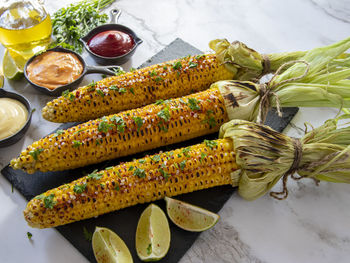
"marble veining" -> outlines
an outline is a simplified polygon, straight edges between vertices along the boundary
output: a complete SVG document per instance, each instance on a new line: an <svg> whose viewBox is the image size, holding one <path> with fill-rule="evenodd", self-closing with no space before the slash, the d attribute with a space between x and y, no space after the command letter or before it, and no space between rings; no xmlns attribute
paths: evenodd
<svg viewBox="0 0 350 263"><path fill-rule="evenodd" d="M234 0L173 0L169 1L153 0L119 0L113 5L123 10L119 22L132 28L144 42L137 50L133 59L123 66L127 69L141 64L176 38L179 37L203 51L209 51L208 42L216 38L226 38L232 41L237 39L262 53L302 50L332 43L350 36L350 6L348 0L258 0L254 1ZM312 180L305 179L297 182L292 180L288 181L289 197L284 201L277 201L267 195L253 202L246 202L235 193L219 213L221 217L216 226L200 235L194 244L182 259L181 263L213 262L248 263L295 263L325 263L330 262L345 263L350 261L350 212L349 207L350 193L348 185L322 182L317 188ZM5 238L0 241L0 262L86 262L85 258L68 242L53 229L39 230L29 228L22 217L22 211L27 203L16 190L12 193L10 184L0 175L0 231ZM21 141L10 147L0 149L0 168L2 168L26 146L59 126L42 118L40 110L51 98L37 92L24 82L5 82L5 89L22 93L29 99L36 110L28 133ZM287 135L298 137L303 136L303 122L309 121L315 126L336 115L337 109L310 108L300 110L286 130ZM54 1L46 0L47 9L51 13L73 1L69 0ZM85 78L83 84L100 79L101 75L95 74ZM27 230L33 234L33 239L30 243L26 236ZM92 59L86 54L82 54L89 64L93 64ZM273 190L279 190L281 185L277 184ZM0 58L4 51L0 46Z"/></svg>

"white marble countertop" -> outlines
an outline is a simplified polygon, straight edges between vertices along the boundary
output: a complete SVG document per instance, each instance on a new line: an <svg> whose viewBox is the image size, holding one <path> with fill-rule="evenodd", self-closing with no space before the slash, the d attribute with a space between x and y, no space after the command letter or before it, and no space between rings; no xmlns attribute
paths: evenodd
<svg viewBox="0 0 350 263"><path fill-rule="evenodd" d="M317 46L329 44L347 37L350 31L350 6L347 0L258 0L254 1L234 0L209 1L193 0L164 1L160 0L121 0L113 4L124 11L119 21L133 29L145 41L138 49L132 61L125 65L126 70L131 66L136 67L176 38L179 37L203 51L209 50L208 45L209 40L217 38L226 38L231 41L238 39L261 53L309 49ZM244 201L235 193L220 212L221 218L215 227L203 233L183 258L181 262L311 262L350 262L350 193L348 185L322 182L317 188L311 180L303 180L299 182L289 182L290 195L286 201L277 201L267 196L253 202ZM26 223L21 213L27 203L18 191L11 192L11 185L0 175L0 234L0 262L87 262L84 257L54 229L31 229ZM6 165L10 159L18 155L22 148L45 135L58 126L42 119L40 109L51 98L38 93L24 82L5 82L5 89L14 90L25 95L37 110L34 114L31 126L25 138L10 147L0 149L0 169ZM301 127L304 121L309 121L316 127L328 118L335 116L337 110L312 108L314 109L301 109L292 122ZM46 4L50 13L72 1L66 0L57 1L47 0ZM289 135L301 136L295 129L288 127L286 131ZM101 75L91 75L85 83L94 78L98 80ZM27 230L33 234L32 242L27 239ZM0 47L0 59L5 51Z"/></svg>

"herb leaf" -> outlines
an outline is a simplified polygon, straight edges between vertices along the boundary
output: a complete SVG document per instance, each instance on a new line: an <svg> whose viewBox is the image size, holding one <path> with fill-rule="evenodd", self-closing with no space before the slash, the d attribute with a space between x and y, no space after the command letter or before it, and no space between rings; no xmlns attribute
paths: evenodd
<svg viewBox="0 0 350 263"><path fill-rule="evenodd" d="M92 240L93 233L89 231L88 231L86 227L83 227L83 231L84 237L87 241L91 242Z"/></svg>
<svg viewBox="0 0 350 263"><path fill-rule="evenodd" d="M27 231L27 236L30 241L32 237L32 233L28 232Z"/></svg>
<svg viewBox="0 0 350 263"><path fill-rule="evenodd" d="M106 117L103 117L101 122L99 123L98 127L98 131L101 132L106 133L110 130L115 126L113 123L108 123L108 121Z"/></svg>
<svg viewBox="0 0 350 263"><path fill-rule="evenodd" d="M141 117L137 116L138 117L132 117L137 126L137 131L140 131L141 126L142 128L143 123L143 119Z"/></svg>
<svg viewBox="0 0 350 263"><path fill-rule="evenodd" d="M55 207L56 201L53 200L55 196L54 194L50 194L50 195L43 198L43 200L45 208L53 209L54 205Z"/></svg>
<svg viewBox="0 0 350 263"><path fill-rule="evenodd" d="M179 163L181 171L183 171L186 165L186 160L184 160Z"/></svg>
<svg viewBox="0 0 350 263"><path fill-rule="evenodd" d="M204 140L205 145L211 149L212 149L216 146L218 145L216 141L212 140Z"/></svg>
<svg viewBox="0 0 350 263"><path fill-rule="evenodd" d="M188 98L188 106L189 106L191 110L200 110L200 106L198 105L199 101L195 98Z"/></svg>
<svg viewBox="0 0 350 263"><path fill-rule="evenodd" d="M77 185L74 186L73 191L78 194L80 194L84 192L87 186L86 182L85 184Z"/></svg>
<svg viewBox="0 0 350 263"><path fill-rule="evenodd" d="M140 178L144 178L146 174L145 175L145 170L137 167L136 168L134 171L133 175L138 176Z"/></svg>
<svg viewBox="0 0 350 263"><path fill-rule="evenodd" d="M64 130L60 129L58 130L54 133L53 137L56 137L64 133Z"/></svg>
<svg viewBox="0 0 350 263"><path fill-rule="evenodd" d="M102 173L97 173L98 170L97 169L95 170L91 173L87 175L87 178L90 179L98 180L102 178Z"/></svg>
<svg viewBox="0 0 350 263"><path fill-rule="evenodd" d="M37 149L29 151L29 154L35 159L33 160L38 160L38 157L40 153L44 151L44 149L40 148Z"/></svg>

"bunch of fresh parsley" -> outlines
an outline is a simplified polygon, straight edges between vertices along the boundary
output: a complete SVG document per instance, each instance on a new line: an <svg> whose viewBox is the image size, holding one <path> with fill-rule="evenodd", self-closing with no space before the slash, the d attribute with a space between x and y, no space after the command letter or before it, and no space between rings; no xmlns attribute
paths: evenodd
<svg viewBox="0 0 350 263"><path fill-rule="evenodd" d="M55 41L50 46L51 48L58 45L75 51L81 54L83 46L79 39L84 36L92 29L100 25L105 24L108 20L108 14L100 14L99 11L114 2L116 0L84 0L70 5L66 8L62 8L57 11L53 14L52 27L53 36L55 37Z"/></svg>

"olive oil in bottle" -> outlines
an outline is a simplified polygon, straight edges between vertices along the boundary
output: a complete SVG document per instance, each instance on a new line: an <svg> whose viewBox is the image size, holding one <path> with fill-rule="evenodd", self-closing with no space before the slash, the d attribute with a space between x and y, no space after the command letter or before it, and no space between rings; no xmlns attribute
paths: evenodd
<svg viewBox="0 0 350 263"><path fill-rule="evenodd" d="M26 59L28 59L36 53L46 48L50 42L52 26L49 14L47 13L39 0L23 1L17 1L5 0L5 3L0 5L0 42L12 52L15 52Z"/></svg>

